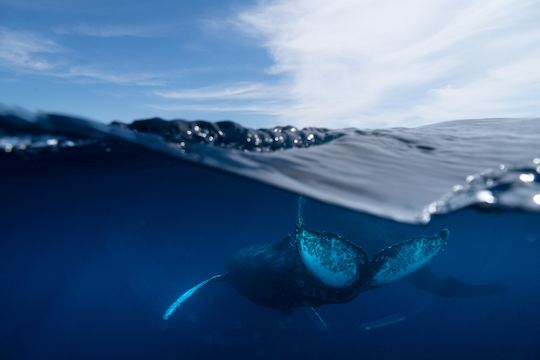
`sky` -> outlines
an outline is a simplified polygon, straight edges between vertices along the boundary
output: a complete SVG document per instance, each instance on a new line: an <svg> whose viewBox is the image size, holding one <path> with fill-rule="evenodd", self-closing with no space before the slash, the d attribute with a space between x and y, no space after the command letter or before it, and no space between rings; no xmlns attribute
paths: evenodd
<svg viewBox="0 0 540 360"><path fill-rule="evenodd" d="M49 111L81 116L103 122L132 120L157 116L167 119L233 120L250 127L265 127L288 124L298 126L378 128L393 126L415 126L448 120L495 117L540 117L540 2L525 0L438 0L381 1L367 0L231 0L227 1L191 0L118 1L86 0L0 0L0 105L34 111Z"/></svg>

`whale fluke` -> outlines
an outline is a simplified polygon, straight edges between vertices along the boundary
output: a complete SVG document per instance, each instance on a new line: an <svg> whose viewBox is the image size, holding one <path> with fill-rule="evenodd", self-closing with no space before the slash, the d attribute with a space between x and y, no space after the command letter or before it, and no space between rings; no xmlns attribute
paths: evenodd
<svg viewBox="0 0 540 360"><path fill-rule="evenodd" d="M303 215L305 199L299 196L296 228L295 233L295 241L299 256L307 270L319 281L325 285L335 288L353 288L366 278L369 259L367 253L359 246L334 233L314 231L309 229L304 226Z"/></svg>
<svg viewBox="0 0 540 360"><path fill-rule="evenodd" d="M377 253L372 262L373 270L370 286L377 287L385 285L400 279L418 270L424 266L436 255L443 249L446 244L449 234L449 230L445 229L436 235L428 236L416 237L395 245L389 246Z"/></svg>
<svg viewBox="0 0 540 360"><path fill-rule="evenodd" d="M365 279L365 277L368 272L368 254L360 247L340 236L329 232L319 232L308 229L300 225L296 231L296 243L300 257L307 270L319 281L325 285L335 288L341 288L354 287Z"/></svg>
<svg viewBox="0 0 540 360"><path fill-rule="evenodd" d="M197 291L201 288L210 283L219 280L223 280L225 274L218 274L207 279L199 283L191 288L185 292L179 297L178 297L176 301L170 305L168 309L165 312L163 316L163 320L168 320L172 314L176 311L179 306L193 295Z"/></svg>
<svg viewBox="0 0 540 360"><path fill-rule="evenodd" d="M326 328L326 324L316 310L320 305L350 302L360 293L398 280L420 269L442 250L449 236L448 230L442 230L438 235L416 237L386 248L376 254L371 262L365 249L337 234L329 232L312 230L305 226L303 216L305 198L299 197L295 233L276 243L249 246L240 250L227 261L225 274L213 276L196 285L181 295L164 313L163 319L167 321L180 306L198 290L211 282L225 280L245 297L259 305L268 307L288 313L297 308L309 308L321 329ZM496 292L498 289L491 286L460 287L461 283L447 280L445 288L453 288L454 292L467 293L471 296Z"/></svg>

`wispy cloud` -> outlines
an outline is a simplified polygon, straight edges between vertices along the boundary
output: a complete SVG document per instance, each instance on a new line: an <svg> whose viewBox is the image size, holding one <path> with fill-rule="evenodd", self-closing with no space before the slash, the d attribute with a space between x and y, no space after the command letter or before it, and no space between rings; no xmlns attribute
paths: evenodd
<svg viewBox="0 0 540 360"><path fill-rule="evenodd" d="M132 37L149 38L159 36L165 34L170 28L170 26L152 26L130 25L104 25L100 26L96 25L81 24L73 27L59 27L54 30L55 33L62 35L81 35L86 36L107 38L124 37Z"/></svg>
<svg viewBox="0 0 540 360"><path fill-rule="evenodd" d="M42 71L53 69L54 65L44 56L47 54L57 53L63 51L62 47L54 41L50 40L29 32L12 30L4 27L0 27L0 63L6 67L25 70Z"/></svg>
<svg viewBox="0 0 540 360"><path fill-rule="evenodd" d="M70 79L78 79L109 83L119 85L157 86L160 86L166 83L166 74L148 73L120 73L104 70L96 66L85 66L75 65L67 67L66 72L50 74L59 77Z"/></svg>
<svg viewBox="0 0 540 360"><path fill-rule="evenodd" d="M273 117L278 117L290 104L286 93L287 89L279 85L269 85L261 83L250 83L246 82L219 86L214 86L191 89L171 90L164 90L154 91L153 94L159 98L170 102L159 104L149 104L148 107L161 111L176 112L186 111L204 113L228 113L239 116L247 114L255 114Z"/></svg>
<svg viewBox="0 0 540 360"><path fill-rule="evenodd" d="M210 104L148 104L147 107L158 110L173 112L185 111L205 113L224 113L247 114L258 114L270 116L277 116L283 112L283 105L278 103L258 103L252 104L242 103L238 104L218 103L214 103Z"/></svg>
<svg viewBox="0 0 540 360"><path fill-rule="evenodd" d="M0 27L0 67L6 68L15 73L28 73L74 81L99 82L120 85L155 86L164 85L167 81L167 74L139 72L135 73L115 72L96 65L82 65L70 63L65 57L61 62L52 60L49 55L68 52L63 46L52 40L31 32L15 30Z"/></svg>
<svg viewBox="0 0 540 360"><path fill-rule="evenodd" d="M275 62L270 71L283 79L292 106L285 106L279 114L280 118L298 125L347 126L363 126L414 125L455 118L499 116L540 116L540 82L537 76L540 56L540 7L535 0L445 0L436 2L424 0L374 2L367 0L275 0L264 2L239 14L238 27L257 39L268 51Z"/></svg>
<svg viewBox="0 0 540 360"><path fill-rule="evenodd" d="M238 100L261 99L276 99L286 97L284 92L288 89L277 86L271 86L258 83L242 83L223 86L215 86L192 89L171 90L161 91L155 91L154 94L162 98L182 100Z"/></svg>
<svg viewBox="0 0 540 360"><path fill-rule="evenodd" d="M416 107L416 111L422 116L428 118L436 118L441 112L452 118L460 118L497 117L509 112L512 116L524 117L535 115L540 115L539 107L540 89L540 71L534 69L540 69L540 53L536 56L514 61L509 64L490 70L480 78L469 81L461 85L443 87L434 89L430 92L428 101Z"/></svg>

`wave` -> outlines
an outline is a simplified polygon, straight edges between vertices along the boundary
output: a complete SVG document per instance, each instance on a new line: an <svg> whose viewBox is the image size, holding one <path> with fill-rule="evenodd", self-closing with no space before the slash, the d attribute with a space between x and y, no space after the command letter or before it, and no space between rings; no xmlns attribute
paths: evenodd
<svg viewBox="0 0 540 360"><path fill-rule="evenodd" d="M8 158L23 165L28 156L40 158L61 157L75 149L86 149L78 155L105 160L109 156L124 156L121 150L129 146L137 153L152 152L222 170L335 205L406 223L428 223L434 215L440 215L471 206L487 210L540 211L540 151L538 147L540 119L488 119L452 121L414 128L397 128L377 130L305 128L299 129L292 126L281 126L268 129L250 129L230 121L218 122L152 119L140 120L127 124L116 122L105 124L77 117L43 113L34 114L6 111L0 114L0 164ZM138 161L132 156L125 161Z"/></svg>

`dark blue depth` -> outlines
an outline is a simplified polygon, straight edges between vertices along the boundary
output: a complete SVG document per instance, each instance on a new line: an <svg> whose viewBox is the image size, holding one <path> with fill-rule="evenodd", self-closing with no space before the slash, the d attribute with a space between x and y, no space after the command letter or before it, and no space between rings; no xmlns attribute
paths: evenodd
<svg viewBox="0 0 540 360"><path fill-rule="evenodd" d="M243 246L277 241L294 230L297 195L233 176L177 161L163 161L148 155L142 160L110 163L58 160L40 164L37 159L24 164L3 162L0 183L1 212L0 223L0 359L72 358L277 359L457 359L540 359L540 246L539 213L462 211L434 219L428 226L406 225L308 200L304 219L312 229L337 232L362 246L371 255L381 247L418 235L437 233L444 226L452 232L446 251L435 258L430 266L439 275L451 275L471 283L495 283L508 287L504 293L488 297L445 299L423 292L403 281L362 294L353 302L319 308L329 330L323 333L307 309L288 315L252 304L226 284L217 284L199 291L168 323L162 320L163 311L183 291L211 275L222 272L226 259Z"/></svg>

